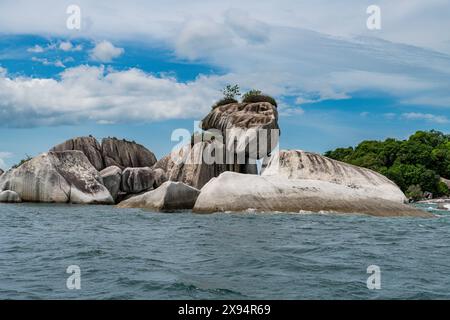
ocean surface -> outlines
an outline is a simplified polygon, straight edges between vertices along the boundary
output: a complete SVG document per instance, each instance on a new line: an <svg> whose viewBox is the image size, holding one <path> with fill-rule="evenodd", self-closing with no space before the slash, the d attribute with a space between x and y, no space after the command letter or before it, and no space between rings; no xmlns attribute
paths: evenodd
<svg viewBox="0 0 450 320"><path fill-rule="evenodd" d="M415 218L377 218L368 216L313 214L258 214L254 213L198 215L187 212L169 214L148 212L137 209L119 209L109 206L92 206L25 204L0 204L0 299L385 299L450 299L450 212L432 210L439 216L433 219ZM368 277L367 268L370 264L380 267L381 290L368 290L366 282ZM66 282L69 275L66 271L69 265L79 266L81 273L81 289L67 289Z"/></svg>

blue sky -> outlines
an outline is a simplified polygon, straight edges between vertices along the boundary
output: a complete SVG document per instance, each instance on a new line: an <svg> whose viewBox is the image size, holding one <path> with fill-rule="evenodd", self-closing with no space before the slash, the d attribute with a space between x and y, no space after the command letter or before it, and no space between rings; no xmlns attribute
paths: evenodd
<svg viewBox="0 0 450 320"><path fill-rule="evenodd" d="M366 8L372 1L294 1L282 0L274 8L269 1L185 1L77 1L81 11L81 30L68 30L65 25L68 16L66 10L71 1L16 1L4 0L0 6L0 167L7 168L27 155L34 156L71 137L91 134L98 138L113 136L122 137L142 143L161 157L169 152L177 143L170 140L173 129L181 128L193 130L193 122L202 118L221 94L219 90L227 84L239 83L242 91L254 88L273 95L279 103L282 148L293 148L321 152L340 146L354 145L364 139L405 138L416 130L435 129L450 133L450 32L449 18L450 1L377 1L381 9L382 30L368 30L366 26Z"/></svg>

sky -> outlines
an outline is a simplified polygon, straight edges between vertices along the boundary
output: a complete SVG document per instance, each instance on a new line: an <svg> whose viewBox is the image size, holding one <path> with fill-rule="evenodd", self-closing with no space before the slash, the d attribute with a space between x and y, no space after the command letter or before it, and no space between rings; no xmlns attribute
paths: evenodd
<svg viewBox="0 0 450 320"><path fill-rule="evenodd" d="M378 140L390 137L404 139L416 131L435 129L450 134L450 0L411 0L275 1L132 1L48 1L0 0L0 168L6 169L27 156L35 156L72 137L92 135L100 139L111 136L133 140L146 146L160 158L169 152L179 141L171 141L172 132L179 127L194 131L194 122L202 119L221 96L221 89L228 84L239 84L242 92L252 89L258 89L277 98L281 132L280 147L284 149L299 149L317 152L354 145L365 139ZM366 10L371 5L377 5L380 10L380 29L370 30L366 23L373 13ZM73 17L70 5L76 5L80 12L80 29L67 27Z"/></svg>

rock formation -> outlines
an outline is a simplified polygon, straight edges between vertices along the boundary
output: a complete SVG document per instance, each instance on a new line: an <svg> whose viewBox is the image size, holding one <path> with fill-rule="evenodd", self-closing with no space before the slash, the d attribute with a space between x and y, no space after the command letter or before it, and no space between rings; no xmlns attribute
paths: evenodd
<svg viewBox="0 0 450 320"><path fill-rule="evenodd" d="M99 173L102 178L104 186L107 188L114 200L116 200L121 187L122 175L122 171L119 167L115 166L111 166L104 169Z"/></svg>
<svg viewBox="0 0 450 320"><path fill-rule="evenodd" d="M226 211L237 212L245 211L268 212L317 212L367 214L377 216L408 216L429 217L433 215L406 205L401 202L372 197L367 195L364 189L353 188L349 186L321 180L301 179L288 179L282 176L263 176L239 174L231 172L226 172L213 179L204 186L193 208L194 212L203 213L222 212Z"/></svg>
<svg viewBox="0 0 450 320"><path fill-rule="evenodd" d="M102 140L102 154L105 167L112 166L119 166L122 170L129 167L152 167L156 162L156 158L153 153L141 145L136 143L123 140L119 140L115 138L106 138Z"/></svg>
<svg viewBox="0 0 450 320"><path fill-rule="evenodd" d="M221 160L222 163L210 163L204 161L205 157L213 152L214 142L208 141L204 141L191 145L187 145L175 151L159 160L152 169L162 169L165 173L165 175L169 181L179 181L198 189L202 188L210 179L218 176L223 172L232 170L243 173L256 174L257 170L256 164L231 165L227 165L224 159Z"/></svg>
<svg viewBox="0 0 450 320"><path fill-rule="evenodd" d="M185 210L192 209L200 191L199 190L180 182L167 181L158 188L154 190L131 198L120 203L117 207L124 208L142 208L159 211L166 211Z"/></svg>
<svg viewBox="0 0 450 320"><path fill-rule="evenodd" d="M160 168L157 168L153 170L154 180L154 186L153 184L154 189L158 188L160 186L165 182L168 180L166 175L165 171Z"/></svg>
<svg viewBox="0 0 450 320"><path fill-rule="evenodd" d="M42 154L26 162L19 167L15 169L10 170L0 177L0 191L9 190L16 192L23 201L38 202L74 203L89 204L99 203L106 204L113 204L114 202L109 192L102 184L102 179L83 152L79 151L65 151L61 152L50 152Z"/></svg>
<svg viewBox="0 0 450 320"><path fill-rule="evenodd" d="M0 193L0 204L1 202L8 203L18 203L22 202L21 198L20 197L16 192L8 190L5 191L1 192Z"/></svg>
<svg viewBox="0 0 450 320"><path fill-rule="evenodd" d="M0 171L0 177L4 172L1 168Z"/></svg>
<svg viewBox="0 0 450 320"><path fill-rule="evenodd" d="M121 190L126 193L133 194L142 192L153 188L154 183L155 181L155 177L152 169L147 167L141 168L127 168L123 171L122 176Z"/></svg>
<svg viewBox="0 0 450 320"><path fill-rule="evenodd" d="M78 150L84 153L95 168L100 171L109 166L116 166L123 170L128 167L150 167L156 163L156 158L154 154L143 146L134 142L112 138L104 138L101 145L94 137L88 136L90 137L79 137L68 140L52 148L50 151L63 151Z"/></svg>
<svg viewBox="0 0 450 320"><path fill-rule="evenodd" d="M68 140L50 149L50 151L61 151L78 150L83 152L86 156L92 165L99 171L105 168L103 159L101 151L101 146L98 142L94 137L88 136L90 137L79 137Z"/></svg>
<svg viewBox="0 0 450 320"><path fill-rule="evenodd" d="M270 130L279 130L277 108L269 103L265 102L259 102L257 103L234 103L220 106L213 109L202 121L202 130L218 130L224 138L223 140L226 144L227 150L238 154L245 153L248 158L255 159L259 159L264 157L270 153L278 143L279 133ZM260 134L265 135L266 139L266 143L262 146Z"/></svg>
<svg viewBox="0 0 450 320"><path fill-rule="evenodd" d="M367 197L389 200L402 203L406 201L406 197L397 185L384 176L371 170L334 160L318 154L299 150L281 150L270 158L267 167L262 171L262 176L276 176L288 179L303 179L324 181L349 187L353 190L363 191Z"/></svg>

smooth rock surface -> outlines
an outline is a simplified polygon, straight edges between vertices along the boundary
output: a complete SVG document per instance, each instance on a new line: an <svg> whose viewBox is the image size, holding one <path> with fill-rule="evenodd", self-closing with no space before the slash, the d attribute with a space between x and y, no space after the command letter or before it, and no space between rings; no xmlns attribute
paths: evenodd
<svg viewBox="0 0 450 320"><path fill-rule="evenodd" d="M363 189L355 189L345 185L318 180L302 179L288 179L278 176L262 176L239 174L230 172L226 172L213 179L203 187L193 209L197 213L257 211L258 212L319 212L357 214L367 214L377 216L405 216L432 217L433 215L424 211L411 207L402 203L368 196Z"/></svg>
<svg viewBox="0 0 450 320"><path fill-rule="evenodd" d="M129 167L152 167L156 162L156 157L152 152L143 146L134 142L112 138L106 138L102 140L102 154L105 167L112 166L119 166L122 170Z"/></svg>
<svg viewBox="0 0 450 320"><path fill-rule="evenodd" d="M22 202L22 200L18 194L16 192L8 190L4 190L6 191L0 192L0 202L9 203L18 203Z"/></svg>
<svg viewBox="0 0 450 320"><path fill-rule="evenodd" d="M14 191L20 196L23 201L36 202L74 203L87 204L113 204L114 202L109 192L102 183L102 179L98 172L92 165L82 151L64 151L62 152L50 152L42 154L28 161L17 168L9 171L0 177L0 190L9 190Z"/></svg>
<svg viewBox="0 0 450 320"><path fill-rule="evenodd" d="M124 208L143 208L151 210L164 211L187 210L192 209L200 192L199 190L180 182L167 181L158 188L143 194L131 198L120 203L117 207Z"/></svg>
<svg viewBox="0 0 450 320"><path fill-rule="evenodd" d="M256 164L240 165L227 165L223 159L221 163L209 163L203 160L204 158L204 153L209 154L212 144L210 141L198 142L193 146L189 144L175 151L159 160L152 169L162 169L169 181L177 181L182 182L195 188L200 189L211 179L218 176L225 171L233 171L243 173L257 173L257 168Z"/></svg>
<svg viewBox="0 0 450 320"><path fill-rule="evenodd" d="M267 167L262 171L262 176L273 176L282 177L288 179L304 179L324 181L349 187L352 190L363 192L367 198L378 198L397 202L401 203L406 202L406 197L396 184L384 176L374 171L335 160L313 153L300 150L281 150L277 153L274 153L268 162Z"/></svg>
<svg viewBox="0 0 450 320"><path fill-rule="evenodd" d="M86 156L92 165L99 171L105 168L101 151L101 146L97 140L93 137L89 136L90 137L77 137L66 141L52 148L50 151L63 151L78 150L83 152Z"/></svg>
<svg viewBox="0 0 450 320"><path fill-rule="evenodd" d="M122 171L119 167L115 166L111 166L104 169L100 172L100 176L101 176L103 181L103 185L107 188L114 200L116 200L121 187L122 175Z"/></svg>
<svg viewBox="0 0 450 320"><path fill-rule="evenodd" d="M141 168L127 168L123 171L122 176L121 191L128 193L139 193L153 188L155 180L155 177L152 169L148 167Z"/></svg>

